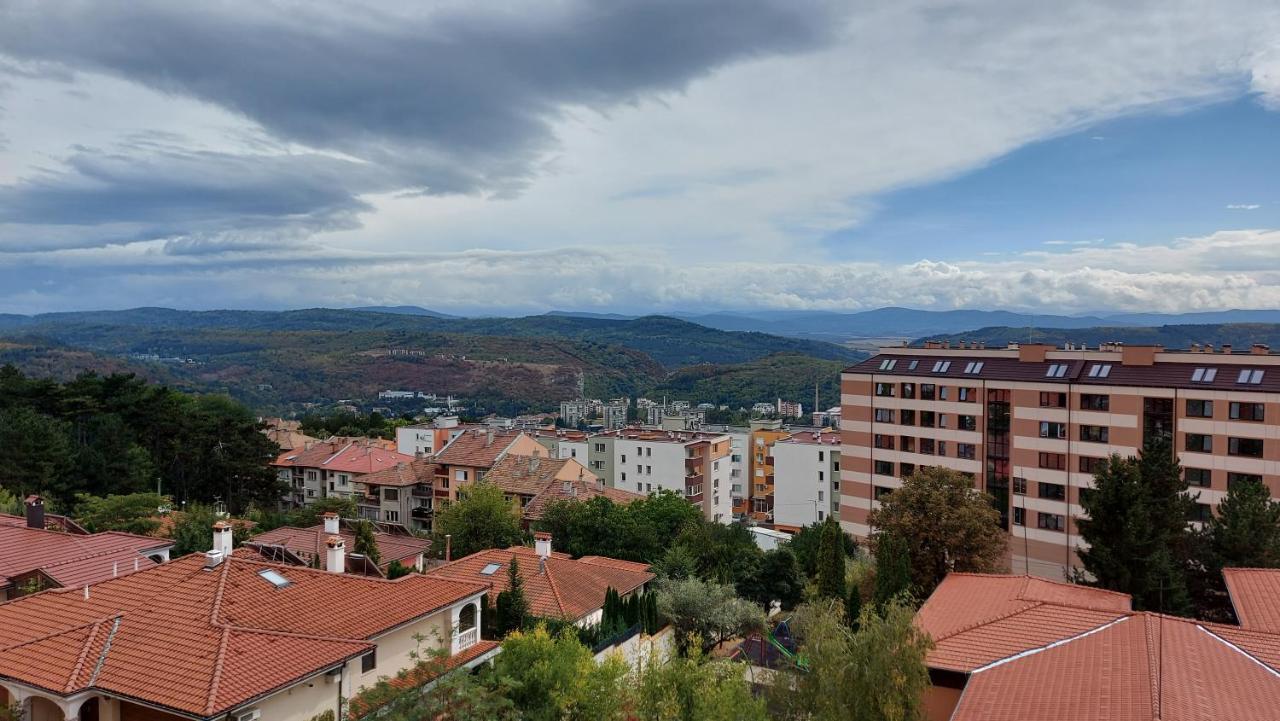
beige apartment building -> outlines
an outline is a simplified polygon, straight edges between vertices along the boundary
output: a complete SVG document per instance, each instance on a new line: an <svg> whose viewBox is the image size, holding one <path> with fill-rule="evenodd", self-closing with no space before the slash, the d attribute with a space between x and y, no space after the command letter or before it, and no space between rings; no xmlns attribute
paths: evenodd
<svg viewBox="0 0 1280 721"><path fill-rule="evenodd" d="M924 348L888 348L842 373L841 520L847 530L864 538L870 531L866 518L882 495L901 485L901 480L922 466L944 466L967 474L996 499L1005 527L1011 531L1012 570L1060 579L1065 568L1078 564L1075 552L1080 542L1074 518L1081 515L1080 493L1092 487L1094 469L1110 454L1134 455L1152 434L1168 434L1191 487L1200 494L1199 517L1206 517L1235 482L1261 480L1280 498L1280 357L1259 344L1244 352L1208 346L1175 351L1153 346L1105 345L1095 348L1025 344L992 350L978 345L927 343Z"/></svg>

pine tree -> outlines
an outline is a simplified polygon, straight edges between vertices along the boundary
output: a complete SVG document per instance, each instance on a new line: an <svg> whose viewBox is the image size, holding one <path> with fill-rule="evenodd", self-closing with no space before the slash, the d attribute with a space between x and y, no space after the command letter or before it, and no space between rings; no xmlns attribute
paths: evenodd
<svg viewBox="0 0 1280 721"><path fill-rule="evenodd" d="M845 615L846 621L851 629L856 633L860 627L860 620L863 603L860 589L855 584L850 589L845 605Z"/></svg>
<svg viewBox="0 0 1280 721"><path fill-rule="evenodd" d="M1280 502L1272 500L1267 486L1259 481L1247 480L1233 483L1217 508L1217 514L1209 520L1195 538L1196 544L1192 557L1200 559L1191 578L1192 590L1198 616L1207 620L1230 623L1235 622L1234 613L1222 573L1224 568L1280 568Z"/></svg>
<svg viewBox="0 0 1280 721"><path fill-rule="evenodd" d="M873 600L877 611L884 608L891 600L903 593L911 591L911 561L907 544L894 534L882 532L876 538L876 570Z"/></svg>
<svg viewBox="0 0 1280 721"><path fill-rule="evenodd" d="M495 611L497 632L499 637L504 637L509 632L523 629L529 614L529 605L523 589L523 580L519 572L519 564L514 554L508 568L507 589L498 594Z"/></svg>
<svg viewBox="0 0 1280 721"><path fill-rule="evenodd" d="M818 553L817 584L817 592L822 597L840 599L845 597L846 574L843 532L838 523L829 518L824 524Z"/></svg>
<svg viewBox="0 0 1280 721"><path fill-rule="evenodd" d="M375 565L380 563L380 553L374 533L373 524L367 520L362 520L356 525L353 552L365 556Z"/></svg>

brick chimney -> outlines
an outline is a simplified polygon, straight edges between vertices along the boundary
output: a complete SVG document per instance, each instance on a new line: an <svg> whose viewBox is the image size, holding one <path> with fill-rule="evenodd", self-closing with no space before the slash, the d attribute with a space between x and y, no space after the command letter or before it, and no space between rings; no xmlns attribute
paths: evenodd
<svg viewBox="0 0 1280 721"><path fill-rule="evenodd" d="M333 512L327 512L322 515L324 527L324 533L331 536L339 534L340 530L340 518L338 514Z"/></svg>
<svg viewBox="0 0 1280 721"><path fill-rule="evenodd" d="M232 524L226 521L218 521L213 524L213 541L212 550L219 552L223 558L231 557L233 550L233 528Z"/></svg>
<svg viewBox="0 0 1280 721"><path fill-rule="evenodd" d="M28 528L41 529L45 529L45 516L43 500L39 495L32 494L25 499L25 508L26 524Z"/></svg>
<svg viewBox="0 0 1280 721"><path fill-rule="evenodd" d="M325 570L331 573L335 573L342 574L345 570L345 544L342 538L338 536L331 536L326 540L327 553Z"/></svg>
<svg viewBox="0 0 1280 721"><path fill-rule="evenodd" d="M1261 343L1255 343L1251 345L1250 353L1256 355L1269 355L1269 346Z"/></svg>
<svg viewBox="0 0 1280 721"><path fill-rule="evenodd" d="M1225 343L1221 345L1221 352L1224 354L1230 354L1232 351L1232 345Z"/></svg>

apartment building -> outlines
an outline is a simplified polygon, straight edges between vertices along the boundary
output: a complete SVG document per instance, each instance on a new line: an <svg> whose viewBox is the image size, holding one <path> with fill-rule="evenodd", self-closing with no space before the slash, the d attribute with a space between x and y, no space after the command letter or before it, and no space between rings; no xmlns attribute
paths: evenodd
<svg viewBox="0 0 1280 721"><path fill-rule="evenodd" d="M435 458L437 469L434 484L434 495L436 503L456 501L458 488L479 480L507 454L549 458L550 450L525 432L478 428L468 430L457 436L438 452Z"/></svg>
<svg viewBox="0 0 1280 721"><path fill-rule="evenodd" d="M357 484L357 506L361 518L381 524L401 526L416 531L430 531L433 517L436 479L444 470L431 458L422 458L361 476Z"/></svg>
<svg viewBox="0 0 1280 721"><path fill-rule="evenodd" d="M591 456L592 461L603 455L605 447L612 451L609 467L613 474L609 485L615 488L645 494L662 489L679 491L692 503L701 507L707 519L727 523L732 520L732 440L728 434L665 431L640 428L626 428L621 430L591 437L589 441L593 449ZM589 469L601 477L608 479L600 470L590 464Z"/></svg>
<svg viewBox="0 0 1280 721"><path fill-rule="evenodd" d="M750 429L745 427L723 426L707 426L705 430L709 433L722 433L729 436L731 441L730 472L730 491L733 519L747 519L750 506L748 491L750 459Z"/></svg>
<svg viewBox="0 0 1280 721"><path fill-rule="evenodd" d="M934 465L955 469L973 478L975 486L993 495L1002 513L1002 523L1013 532L1012 569L1060 579L1065 568L1078 564L1075 551L1080 542L1074 519L1082 513L1079 496L1092 487L1095 468L1110 454L1133 455L1155 434L1169 437L1191 487L1200 494L1200 517L1207 517L1233 483L1261 480L1280 496L1280 357L1259 344L1244 352L1200 346L1176 351L1150 346L1108 344L1092 349L1026 343L998 349L930 343L921 348L890 348L842 373L842 417L841 518L847 530L859 536L868 535L867 516L879 497L895 488L918 467Z"/></svg>
<svg viewBox="0 0 1280 721"><path fill-rule="evenodd" d="M565 426L575 427L584 421L594 417L595 410L599 402L586 399L580 399L569 401L561 401L559 415Z"/></svg>
<svg viewBox="0 0 1280 721"><path fill-rule="evenodd" d="M774 489L773 504L773 525L778 530L794 532L806 525L822 522L830 516L839 517L840 497L839 473L840 469L840 434L837 430L807 429L794 431L790 437L776 441L772 448Z"/></svg>
<svg viewBox="0 0 1280 721"><path fill-rule="evenodd" d="M460 424L457 416L441 415L428 422L396 428L396 450L402 454L414 456L430 456L434 454L467 429L480 427L472 424L468 425Z"/></svg>
<svg viewBox="0 0 1280 721"><path fill-rule="evenodd" d="M389 449L390 442L377 439L336 437L327 440L308 444L302 449L283 452L272 464L276 469L280 480L289 486L289 492L283 499L284 504L296 507L311 504L320 498L332 497L351 498L356 495L358 479L367 474L393 467L398 464L413 461L415 456Z"/></svg>
<svg viewBox="0 0 1280 721"><path fill-rule="evenodd" d="M784 428L780 419L757 419L750 422L750 445L749 468L750 479L747 488L750 507L749 512L751 520L768 523L772 521L774 494L774 468L773 447L776 442L789 437L791 433L789 429Z"/></svg>
<svg viewBox="0 0 1280 721"><path fill-rule="evenodd" d="M414 667L420 654L436 648L447 652L451 668L470 668L497 654L497 643L480 639L482 598L489 588L482 583L412 574L392 581L343 573L345 542L338 536L326 540L326 570L263 562L231 546L229 525L214 537L214 550L79 588L41 593L0 604L0 703L17 704L26 720L96 719L100 721L306 721L319 717L344 718L344 702L381 679Z"/></svg>

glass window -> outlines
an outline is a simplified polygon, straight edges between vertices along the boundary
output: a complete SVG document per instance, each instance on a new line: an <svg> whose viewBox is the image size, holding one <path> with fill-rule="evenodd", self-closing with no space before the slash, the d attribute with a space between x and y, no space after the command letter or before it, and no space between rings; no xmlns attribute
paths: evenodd
<svg viewBox="0 0 1280 721"><path fill-rule="evenodd" d="M1260 403L1230 402L1229 407L1229 418L1233 420L1263 421L1265 417L1265 405Z"/></svg>
<svg viewBox="0 0 1280 721"><path fill-rule="evenodd" d="M1186 450L1193 452L1201 452L1208 453L1212 452L1212 436L1205 434L1189 434L1186 434Z"/></svg>
<svg viewBox="0 0 1280 721"><path fill-rule="evenodd" d="M1263 480L1261 475L1235 472L1228 472L1227 477L1227 486L1229 490L1239 484L1261 484Z"/></svg>
<svg viewBox="0 0 1280 721"><path fill-rule="evenodd" d="M933 384L920 384L920 398L923 400L934 400L935 396L936 386Z"/></svg>
<svg viewBox="0 0 1280 721"><path fill-rule="evenodd" d="M915 383L901 383L900 385L901 397L905 399L915 399Z"/></svg>
<svg viewBox="0 0 1280 721"><path fill-rule="evenodd" d="M1040 498L1060 501L1065 499L1065 486L1058 484L1041 482L1038 489Z"/></svg>
<svg viewBox="0 0 1280 721"><path fill-rule="evenodd" d="M1021 526L1025 525L1025 509L1021 507L1013 507L1013 524Z"/></svg>
<svg viewBox="0 0 1280 721"><path fill-rule="evenodd" d="M1211 486L1211 481L1212 475L1211 470L1198 468L1184 468L1184 477L1188 485L1207 488Z"/></svg>
<svg viewBox="0 0 1280 721"><path fill-rule="evenodd" d="M1109 395L1101 394L1082 394L1080 397L1080 408L1086 410L1105 411L1109 411Z"/></svg>
<svg viewBox="0 0 1280 721"><path fill-rule="evenodd" d="M1063 515L1038 512L1038 527L1042 529L1060 531L1065 530L1065 520Z"/></svg>
<svg viewBox="0 0 1280 721"><path fill-rule="evenodd" d="M1067 394L1060 392L1040 392L1039 396L1041 407L1046 407L1065 408L1067 401Z"/></svg>
<svg viewBox="0 0 1280 721"><path fill-rule="evenodd" d="M1205 418L1212 418L1213 414L1213 400L1208 400L1188 399L1186 402L1186 416L1190 417Z"/></svg>
<svg viewBox="0 0 1280 721"><path fill-rule="evenodd" d="M874 473L878 475L888 476L892 476L894 472L893 462L878 460L874 462Z"/></svg>
<svg viewBox="0 0 1280 721"><path fill-rule="evenodd" d="M1228 439L1228 453L1232 455L1259 458L1263 457L1264 444L1262 439L1242 438L1232 437Z"/></svg>
<svg viewBox="0 0 1280 721"><path fill-rule="evenodd" d="M1078 465L1080 473L1095 474L1104 466L1106 459L1097 457L1080 456Z"/></svg>
<svg viewBox="0 0 1280 721"><path fill-rule="evenodd" d="M1099 443L1107 443L1109 440L1109 428L1105 426L1083 425L1079 427L1081 441Z"/></svg>
<svg viewBox="0 0 1280 721"><path fill-rule="evenodd" d="M877 383L875 387L875 395L882 397L893 397L895 394L895 385L891 383Z"/></svg>

